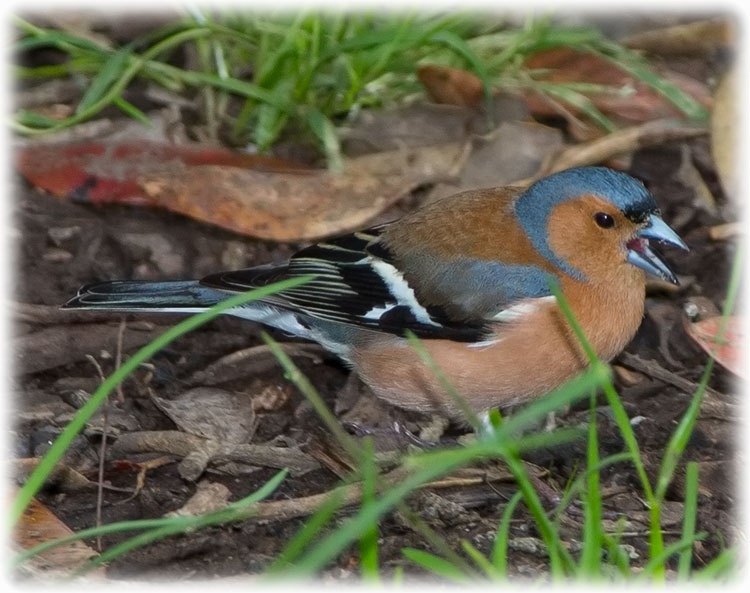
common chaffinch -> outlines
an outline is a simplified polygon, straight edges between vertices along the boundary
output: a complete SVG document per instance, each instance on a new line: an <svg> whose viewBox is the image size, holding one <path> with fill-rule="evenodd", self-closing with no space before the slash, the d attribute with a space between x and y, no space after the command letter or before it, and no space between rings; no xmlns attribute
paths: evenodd
<svg viewBox="0 0 750 593"><path fill-rule="evenodd" d="M601 360L611 360L631 341L644 313L645 271L677 284L676 276L649 246L652 239L684 249L688 247L663 221L654 198L641 183L626 174L601 167L581 167L550 175L524 188L510 187L466 191L430 204L397 221L315 244L299 251L288 262L214 274L197 281L157 282L131 281L103 282L84 286L65 308L193 313L200 311L236 293L301 275L315 275L312 281L227 312L319 343L349 364L381 399L407 409L459 415L454 401L404 337L405 330L414 331L445 376L476 412L515 404L543 395L585 369L587 358L549 290L548 276L555 277L578 322Z"/></svg>

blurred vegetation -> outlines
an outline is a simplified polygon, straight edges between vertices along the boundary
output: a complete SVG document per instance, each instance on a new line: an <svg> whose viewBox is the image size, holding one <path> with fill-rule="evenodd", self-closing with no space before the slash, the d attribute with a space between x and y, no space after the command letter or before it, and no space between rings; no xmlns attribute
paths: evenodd
<svg viewBox="0 0 750 593"><path fill-rule="evenodd" d="M267 152L286 131L314 139L333 166L341 166L336 126L362 109L396 105L423 91L415 74L420 63L441 64L468 69L484 83L485 101L492 101L491 88L534 89L579 109L607 131L615 127L588 99L589 93L629 93L632 89L581 83L554 83L539 81L540 72L527 69L523 63L533 52L566 46L607 58L664 94L690 118L705 119L705 110L672 84L654 74L640 55L609 40L593 27L570 28L553 25L549 19L529 19L521 28L508 26L499 15L460 14L446 15L304 14L275 16L225 10L213 15L196 10L116 49L58 29L39 27L21 18L14 19L19 38L13 49L20 53L42 48L56 48L65 58L54 63L15 68L17 78L26 81L70 76L84 81L85 90L73 114L59 121L29 110L18 110L13 121L16 131L29 135L49 133L91 119L111 104L147 125L149 117L123 96L136 77L200 101L203 120L215 136L238 147L253 144L258 152ZM189 51L196 68L185 69L184 51Z"/></svg>

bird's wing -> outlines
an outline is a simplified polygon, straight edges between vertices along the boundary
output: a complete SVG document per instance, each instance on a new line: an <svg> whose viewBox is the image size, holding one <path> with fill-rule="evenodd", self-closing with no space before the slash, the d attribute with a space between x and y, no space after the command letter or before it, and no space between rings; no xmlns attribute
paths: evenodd
<svg viewBox="0 0 750 593"><path fill-rule="evenodd" d="M201 285L222 290L243 291L287 278L311 275L315 278L305 284L265 298L265 302L292 312L330 321L352 325L360 328L402 335L408 328L421 338L438 338L469 342L480 342L487 337L489 330L488 319L454 321L438 307L424 307L395 263L389 250L379 238L386 224L309 246L295 254L287 264L276 266L263 266L211 275L201 280Z"/></svg>

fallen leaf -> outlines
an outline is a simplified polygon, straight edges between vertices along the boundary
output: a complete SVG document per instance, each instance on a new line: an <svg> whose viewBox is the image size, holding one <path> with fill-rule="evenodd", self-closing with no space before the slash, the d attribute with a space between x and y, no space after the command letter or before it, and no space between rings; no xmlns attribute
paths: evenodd
<svg viewBox="0 0 750 593"><path fill-rule="evenodd" d="M57 579L67 576L97 555L97 552L81 541L74 541L40 553L22 564L20 570L22 574L36 578ZM75 533L44 505L33 498L13 529L13 543L26 551L38 545L72 535ZM104 568L100 567L88 575L104 576Z"/></svg>
<svg viewBox="0 0 750 593"><path fill-rule="evenodd" d="M342 148L350 158L365 154L414 147L435 145L467 138L472 133L485 133L487 124L485 116L472 109L448 105L421 102L390 110L363 110L356 117L341 133Z"/></svg>
<svg viewBox="0 0 750 593"><path fill-rule="evenodd" d="M214 512L222 509L226 507L231 494L230 490L223 484L203 480L197 484L196 491L190 499L179 509L166 513L164 517L178 517L202 515Z"/></svg>
<svg viewBox="0 0 750 593"><path fill-rule="evenodd" d="M245 394L227 391L215 388L197 387L182 393L174 399L169 400L152 395L152 401L184 432L223 443L244 443L250 440L256 429L255 414L251 398Z"/></svg>
<svg viewBox="0 0 750 593"><path fill-rule="evenodd" d="M153 177L144 176L139 180L142 187L161 206L242 234L279 241L314 240L359 229L414 189L428 182L449 178L465 159L465 146L459 142L435 146L391 151L362 156L348 161L343 175L324 171L314 171L301 174L264 172L217 166L187 167L178 165Z"/></svg>
<svg viewBox="0 0 750 593"><path fill-rule="evenodd" d="M432 100L438 103L466 107L477 107L481 102L484 94L482 82L477 76L465 70L436 64L421 65L417 70L417 76Z"/></svg>
<svg viewBox="0 0 750 593"><path fill-rule="evenodd" d="M583 83L613 87L613 91L604 93L585 93L595 107L616 124L630 125L662 118L683 118L683 113L672 103L651 87L610 61L591 53L564 47L537 52L526 59L525 67L531 70L539 70L534 80L550 83ZM418 71L418 75L428 94L438 103L462 106L478 107L482 99L482 84L479 78L467 71L440 65L424 65ZM569 131L579 140L590 140L604 135L604 131L589 120L581 109L541 91L525 90L520 93L532 115L544 117L563 117L568 121ZM708 109L713 101L707 86L693 78L662 68L657 74L672 83ZM498 95L498 89L493 89L493 94ZM617 92L626 88L628 92Z"/></svg>
<svg viewBox="0 0 750 593"><path fill-rule="evenodd" d="M42 146L21 150L16 159L18 168L32 183L58 196L95 203L118 202L162 207L241 234L280 241L311 240L355 230L365 225L398 200L425 183L447 178L459 171L467 152L464 143L451 143L370 154L349 160L343 174L292 167L288 162L270 158L240 155L216 149L174 147L152 144L88 144Z"/></svg>
<svg viewBox="0 0 750 593"><path fill-rule="evenodd" d="M37 145L18 151L15 158L16 166L29 182L57 196L97 204L117 202L139 205L154 204L151 196L143 191L137 181L139 176L157 173L163 167L174 167L178 162L184 166L217 165L241 168L254 168L266 170L302 170L304 166L265 156L232 152L225 149L198 145L188 146L179 146L166 143L144 142L79 142L67 144Z"/></svg>
<svg viewBox="0 0 750 593"><path fill-rule="evenodd" d="M564 47L537 52L526 60L525 67L531 70L547 70L545 74L534 79L550 83L585 83L632 89L629 93L607 93L587 94L596 108L609 117L613 117L623 123L638 123L666 117L683 117L682 112L674 105L655 90L609 60L590 53ZM658 74L679 88L707 108L711 106L711 95L706 85L690 77L671 71L661 69ZM534 91L526 91L525 96L530 109L535 115L552 116L560 114ZM581 111L566 104L567 108L578 116L584 115Z"/></svg>
<svg viewBox="0 0 750 593"><path fill-rule="evenodd" d="M45 482L45 486L53 486L64 492L72 492L96 488L96 484L87 479L82 473L63 463L58 463L47 478ZM17 458L11 461L11 466L16 479L18 483L24 483L31 474L38 466L41 458L33 457Z"/></svg>
<svg viewBox="0 0 750 593"><path fill-rule="evenodd" d="M741 316L728 316L726 329L720 341L717 338L723 322L721 316L715 316L697 321L689 321L685 318L685 327L688 334L703 350L711 356L723 367L744 380L748 378L747 370L742 361L743 355L744 333L743 323L747 320Z"/></svg>
<svg viewBox="0 0 750 593"><path fill-rule="evenodd" d="M654 29L634 34L619 40L626 47L664 56L703 56L710 55L717 51L730 49L734 44L734 29L730 21L724 18L702 20Z"/></svg>
<svg viewBox="0 0 750 593"><path fill-rule="evenodd" d="M446 197L460 191L488 187L498 187L516 183L520 179L534 176L546 162L550 160L563 147L563 137L560 130L537 123L519 122L503 122L494 132L474 141L473 148L456 180L436 185L428 196L430 200Z"/></svg>

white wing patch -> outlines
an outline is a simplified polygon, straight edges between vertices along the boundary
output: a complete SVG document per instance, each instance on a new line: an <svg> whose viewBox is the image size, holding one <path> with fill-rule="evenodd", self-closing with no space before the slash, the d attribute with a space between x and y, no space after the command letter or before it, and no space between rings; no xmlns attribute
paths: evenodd
<svg viewBox="0 0 750 593"><path fill-rule="evenodd" d="M440 327L440 324L433 321L426 309L419 303L413 290L408 284L401 273L392 265L380 259L370 257L369 260L370 265L384 281L388 288L391 295L397 300L397 306L406 306L420 323ZM376 311L372 310L366 316L374 315Z"/></svg>

